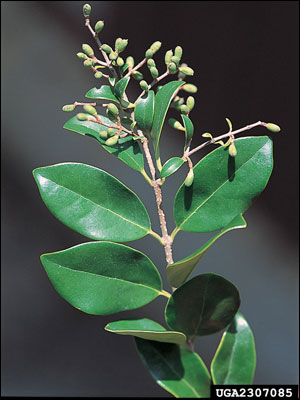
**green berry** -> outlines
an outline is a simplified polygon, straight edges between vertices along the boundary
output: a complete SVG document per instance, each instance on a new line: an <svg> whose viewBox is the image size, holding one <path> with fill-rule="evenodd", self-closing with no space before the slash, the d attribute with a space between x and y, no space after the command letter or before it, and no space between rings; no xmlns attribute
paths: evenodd
<svg viewBox="0 0 300 400"><path fill-rule="evenodd" d="M107 110L113 114L114 115L118 115L119 113L119 111L116 105L112 103L109 103L107 107Z"/></svg>
<svg viewBox="0 0 300 400"><path fill-rule="evenodd" d="M142 90L147 91L148 89L148 83L144 80L140 81L139 83Z"/></svg>
<svg viewBox="0 0 300 400"><path fill-rule="evenodd" d="M188 76L193 76L194 74L194 73L193 69L187 66L181 66L180 68L179 66L179 71L183 73Z"/></svg>
<svg viewBox="0 0 300 400"><path fill-rule="evenodd" d="M175 49L175 56L179 58L179 60L181 59L183 52L183 50L181 46L177 46Z"/></svg>
<svg viewBox="0 0 300 400"><path fill-rule="evenodd" d="M104 21L98 21L95 25L95 32L98 34L101 32L104 26Z"/></svg>
<svg viewBox="0 0 300 400"><path fill-rule="evenodd" d="M94 52L92 48L87 44L82 44L82 49L84 53L88 56L92 57L94 56Z"/></svg>
<svg viewBox="0 0 300 400"><path fill-rule="evenodd" d="M147 59L151 59L153 57L154 53L151 49L149 49L145 52L145 56Z"/></svg>
<svg viewBox="0 0 300 400"><path fill-rule="evenodd" d="M171 62L171 57L173 56L173 52L172 50L168 50L165 54L165 63L168 64Z"/></svg>
<svg viewBox="0 0 300 400"><path fill-rule="evenodd" d="M234 143L231 143L228 149L229 154L231 157L235 157L237 155L237 151Z"/></svg>
<svg viewBox="0 0 300 400"><path fill-rule="evenodd" d="M155 67L156 65L154 59L151 58L147 60L147 65L150 69L150 67Z"/></svg>
<svg viewBox="0 0 300 400"><path fill-rule="evenodd" d="M114 136L106 140L105 144L108 146L113 146L117 144L118 142L118 135L114 135Z"/></svg>
<svg viewBox="0 0 300 400"><path fill-rule="evenodd" d="M109 128L108 127L107 132L108 137L113 137L114 136L116 132L114 128Z"/></svg>
<svg viewBox="0 0 300 400"><path fill-rule="evenodd" d="M190 96L187 99L186 103L188 108L191 110L193 109L195 104L195 100L194 97Z"/></svg>
<svg viewBox="0 0 300 400"><path fill-rule="evenodd" d="M177 67L175 63L174 62L170 62L168 66L168 69L171 74L175 74L177 71Z"/></svg>
<svg viewBox="0 0 300 400"><path fill-rule="evenodd" d="M96 79L98 79L102 78L103 75L101 71L97 71L94 75Z"/></svg>
<svg viewBox="0 0 300 400"><path fill-rule="evenodd" d="M94 63L92 59L88 58L84 61L83 66L84 64L84 66L89 68L93 67Z"/></svg>
<svg viewBox="0 0 300 400"><path fill-rule="evenodd" d="M198 89L197 86L196 86L193 84L186 84L181 88L185 91L189 93L196 93Z"/></svg>
<svg viewBox="0 0 300 400"><path fill-rule="evenodd" d="M138 71L135 71L132 73L132 77L137 80L139 81L143 79L143 75L142 73Z"/></svg>
<svg viewBox="0 0 300 400"><path fill-rule="evenodd" d="M70 112L74 111L75 107L76 106L72 104L70 105L65 105L62 107L62 111L66 112Z"/></svg>
<svg viewBox="0 0 300 400"><path fill-rule="evenodd" d="M105 130L101 131L99 134L101 139L102 138L104 140L106 140L108 137L108 132Z"/></svg>
<svg viewBox="0 0 300 400"><path fill-rule="evenodd" d="M79 52L76 54L79 59L81 59L86 60L88 58L87 55L81 52Z"/></svg>
<svg viewBox="0 0 300 400"><path fill-rule="evenodd" d="M157 52L160 48L162 44L160 41L158 41L154 42L150 47L150 49L153 53L153 54Z"/></svg>
<svg viewBox="0 0 300 400"><path fill-rule="evenodd" d="M171 62L175 63L178 67L180 60L177 56L172 56L171 58Z"/></svg>
<svg viewBox="0 0 300 400"><path fill-rule="evenodd" d="M90 16L91 12L91 6L88 4L84 4L83 9L83 14L85 18L88 18Z"/></svg>
<svg viewBox="0 0 300 400"><path fill-rule="evenodd" d="M184 182L184 183L186 187L190 187L193 183L194 179L194 174L193 169L190 169L190 170Z"/></svg>
<svg viewBox="0 0 300 400"><path fill-rule="evenodd" d="M109 54L113 51L111 47L109 45L105 44L104 43L101 47L101 48L105 53Z"/></svg>
<svg viewBox="0 0 300 400"><path fill-rule="evenodd" d="M96 115L97 113L97 111L93 106L89 105L84 105L83 108L85 112L92 115Z"/></svg>
<svg viewBox="0 0 300 400"><path fill-rule="evenodd" d="M120 67L122 67L124 65L124 61L123 58L119 57L118 57L116 61L117 65Z"/></svg>
<svg viewBox="0 0 300 400"><path fill-rule="evenodd" d="M88 118L88 116L86 114L82 113L78 113L76 116L78 120L82 121L86 121Z"/></svg>
<svg viewBox="0 0 300 400"><path fill-rule="evenodd" d="M118 116L114 114L107 109L106 110L106 114L110 121L115 122L117 122L118 118L117 118Z"/></svg>
<svg viewBox="0 0 300 400"><path fill-rule="evenodd" d="M127 39L117 38L115 42L115 50L119 53L123 52L127 46L128 45L128 41Z"/></svg>
<svg viewBox="0 0 300 400"><path fill-rule="evenodd" d="M278 133L281 129L279 126L273 123L267 123L266 128L270 131L274 133Z"/></svg>
<svg viewBox="0 0 300 400"><path fill-rule="evenodd" d="M116 60L118 57L118 53L114 51L112 51L111 53L110 51L109 58L112 60Z"/></svg>
<svg viewBox="0 0 300 400"><path fill-rule="evenodd" d="M191 111L190 110L187 105L184 105L184 104L180 106L180 112L183 114L187 114Z"/></svg>
<svg viewBox="0 0 300 400"><path fill-rule="evenodd" d="M126 59L126 65L127 63L129 67L132 68L134 67L135 61L134 63L134 58L132 56L128 56Z"/></svg>
<svg viewBox="0 0 300 400"><path fill-rule="evenodd" d="M150 72L153 78L155 79L157 78L159 74L157 68L155 67L151 67L150 70Z"/></svg>
<svg viewBox="0 0 300 400"><path fill-rule="evenodd" d="M175 128L175 129L183 131L185 130L181 123L175 119L174 118L170 118L168 121L171 127Z"/></svg>

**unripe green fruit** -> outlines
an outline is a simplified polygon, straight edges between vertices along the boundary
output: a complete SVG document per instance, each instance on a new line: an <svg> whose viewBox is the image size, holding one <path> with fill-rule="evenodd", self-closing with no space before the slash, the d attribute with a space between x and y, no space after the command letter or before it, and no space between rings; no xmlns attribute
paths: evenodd
<svg viewBox="0 0 300 400"><path fill-rule="evenodd" d="M86 114L82 113L78 113L76 116L78 120L82 121L86 121L88 118L88 116Z"/></svg>
<svg viewBox="0 0 300 400"><path fill-rule="evenodd" d="M230 144L230 145L228 149L229 154L231 157L235 157L237 155L237 151L234 143Z"/></svg>
<svg viewBox="0 0 300 400"><path fill-rule="evenodd" d="M148 89L148 83L144 80L143 80L139 82L141 89L147 91Z"/></svg>
<svg viewBox="0 0 300 400"><path fill-rule="evenodd" d="M194 179L194 174L193 169L190 169L190 170L184 182L184 183L186 187L190 187L193 183Z"/></svg>
<svg viewBox="0 0 300 400"><path fill-rule="evenodd" d="M142 73L138 71L135 71L132 73L132 77L137 80L139 81L143 79L143 75Z"/></svg>
<svg viewBox="0 0 300 400"><path fill-rule="evenodd" d="M127 48L128 41L127 39L117 38L115 42L115 50L120 53L125 50L126 46Z"/></svg>
<svg viewBox="0 0 300 400"><path fill-rule="evenodd" d="M90 4L84 4L83 9L83 14L85 18L88 18L90 16L91 12L91 8Z"/></svg>
<svg viewBox="0 0 300 400"><path fill-rule="evenodd" d="M154 59L151 58L147 60L147 65L150 69L150 67L155 67L156 65Z"/></svg>
<svg viewBox="0 0 300 400"><path fill-rule="evenodd" d="M150 49L149 49L145 52L145 56L147 59L151 59L153 56L154 52Z"/></svg>
<svg viewBox="0 0 300 400"><path fill-rule="evenodd" d="M115 129L111 128L109 128L108 127L107 132L108 137L113 137L114 136L116 132L115 133Z"/></svg>
<svg viewBox="0 0 300 400"><path fill-rule="evenodd" d="M173 52L172 50L168 50L165 54L165 63L168 64L171 62L171 57L173 56Z"/></svg>
<svg viewBox="0 0 300 400"><path fill-rule="evenodd" d="M175 128L175 129L183 131L185 130L181 123L175 119L174 118L170 118L168 121L171 127Z"/></svg>
<svg viewBox="0 0 300 400"><path fill-rule="evenodd" d="M82 44L82 49L85 54L91 57L93 57L94 56L94 52L92 48L87 44Z"/></svg>
<svg viewBox="0 0 300 400"><path fill-rule="evenodd" d="M181 59L183 52L183 50L181 46L177 46L175 49L175 56L179 58L179 60Z"/></svg>
<svg viewBox="0 0 300 400"><path fill-rule="evenodd" d="M131 56L128 56L126 59L126 65L127 63L129 67L133 68L135 63L134 60L135 59Z"/></svg>
<svg viewBox="0 0 300 400"><path fill-rule="evenodd" d="M150 48L154 54L155 53L160 49L160 48L162 44L160 41L157 41L153 43L150 47Z"/></svg>
<svg viewBox="0 0 300 400"><path fill-rule="evenodd" d="M120 67L122 67L124 65L124 61L123 58L119 57L118 57L116 61L117 65Z"/></svg>
<svg viewBox="0 0 300 400"><path fill-rule="evenodd" d="M62 111L66 112L70 112L74 111L75 107L76 106L72 104L70 105L65 105L62 107Z"/></svg>
<svg viewBox="0 0 300 400"><path fill-rule="evenodd" d="M183 114L188 114L190 110L187 105L181 105L180 108L180 112Z"/></svg>
<svg viewBox="0 0 300 400"><path fill-rule="evenodd" d="M104 21L98 21L95 25L95 31L97 34L101 32L104 26Z"/></svg>
<svg viewBox="0 0 300 400"><path fill-rule="evenodd" d="M114 51L112 51L111 53L110 51L109 58L112 60L116 60L118 57L118 53Z"/></svg>
<svg viewBox="0 0 300 400"><path fill-rule="evenodd" d="M113 146L118 143L118 135L116 135L106 140L105 144L108 146Z"/></svg>
<svg viewBox="0 0 300 400"><path fill-rule="evenodd" d="M98 71L94 74L95 78L99 79L102 78L103 75L101 71Z"/></svg>
<svg viewBox="0 0 300 400"><path fill-rule="evenodd" d="M107 107L107 108L109 111L110 112L115 115L118 115L119 113L119 111L116 105L112 103L109 103Z"/></svg>
<svg viewBox="0 0 300 400"><path fill-rule="evenodd" d="M112 48L108 45L107 44L103 44L101 47L101 48L105 53L110 54L112 52Z"/></svg>
<svg viewBox="0 0 300 400"><path fill-rule="evenodd" d="M168 64L168 69L171 74L175 74L177 71L177 67L175 63L174 62L170 62L169 66Z"/></svg>
<svg viewBox="0 0 300 400"><path fill-rule="evenodd" d="M83 66L84 64L84 66L89 68L93 67L94 63L92 59L88 58L84 61Z"/></svg>
<svg viewBox="0 0 300 400"><path fill-rule="evenodd" d="M157 78L159 74L157 68L155 67L151 67L150 70L150 72L153 78L155 79Z"/></svg>
<svg viewBox="0 0 300 400"><path fill-rule="evenodd" d="M114 114L107 109L106 111L106 115L109 119L111 121L115 123L117 122L118 118L117 118L118 116Z"/></svg>
<svg viewBox="0 0 300 400"><path fill-rule="evenodd" d="M84 105L83 108L85 112L92 115L96 115L97 113L97 111L93 106L89 105Z"/></svg>
<svg viewBox="0 0 300 400"><path fill-rule="evenodd" d="M273 123L267 123L266 128L270 131L274 133L278 133L281 129L279 126Z"/></svg>
<svg viewBox="0 0 300 400"><path fill-rule="evenodd" d="M186 103L188 108L191 110L193 109L195 104L195 100L194 97L190 96L187 99Z"/></svg>
<svg viewBox="0 0 300 400"><path fill-rule="evenodd" d="M194 75L194 73L193 69L187 66L181 66L180 68L179 66L179 71L185 74L185 75L190 76Z"/></svg>
<svg viewBox="0 0 300 400"><path fill-rule="evenodd" d="M196 86L193 84L186 84L181 88L185 91L189 93L196 93L198 89L197 86Z"/></svg>
<svg viewBox="0 0 300 400"><path fill-rule="evenodd" d="M106 130L101 131L99 134L101 139L102 138L104 140L106 140L108 138L108 134Z"/></svg>
<svg viewBox="0 0 300 400"><path fill-rule="evenodd" d="M175 63L178 67L180 60L177 56L172 56L171 58L171 62Z"/></svg>
<svg viewBox="0 0 300 400"><path fill-rule="evenodd" d="M88 58L87 55L81 52L79 52L76 54L79 59L81 59L86 60Z"/></svg>

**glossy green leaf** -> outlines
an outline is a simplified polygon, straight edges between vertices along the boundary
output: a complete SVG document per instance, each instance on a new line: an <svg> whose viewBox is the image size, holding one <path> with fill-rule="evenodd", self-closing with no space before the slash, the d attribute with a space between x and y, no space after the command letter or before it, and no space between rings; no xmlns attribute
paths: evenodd
<svg viewBox="0 0 300 400"><path fill-rule="evenodd" d="M254 377L256 362L256 356L254 339L253 334L246 320L241 313L238 312L232 322L223 335L215 355L211 364L211 371L214 384L231 385L251 385Z"/></svg>
<svg viewBox="0 0 300 400"><path fill-rule="evenodd" d="M106 325L105 329L110 332L122 335L129 335L145 339L157 341L161 342L174 343L184 346L186 342L186 336L182 333L174 331L168 331L162 326L158 323L146 318L142 318L140 319L133 319L123 320L112 322Z"/></svg>
<svg viewBox="0 0 300 400"><path fill-rule="evenodd" d="M173 157L166 161L167 162L163 165L160 175L161 173L161 178L165 178L176 172L184 163L185 161L181 158L177 157Z"/></svg>
<svg viewBox="0 0 300 400"><path fill-rule="evenodd" d="M137 102L134 113L135 119L139 127L143 132L145 134L149 134L151 130L153 120L154 110L154 101L155 97L154 95L154 91L150 90Z"/></svg>
<svg viewBox="0 0 300 400"><path fill-rule="evenodd" d="M115 95L111 86L105 85L104 85L99 88L93 87L95 88L90 89L86 94L85 97L92 99L95 99L113 101L119 103L119 101Z"/></svg>
<svg viewBox="0 0 300 400"><path fill-rule="evenodd" d="M206 155L194 168L194 182L189 188L183 184L179 189L176 195L174 205L174 216L178 229L193 232L208 232L223 228L238 215L242 214L248 209L252 202L261 192L265 188L271 173L273 165L272 150L272 140L268 137L248 137L234 140L238 155L234 158L229 156L227 148L219 148Z"/></svg>
<svg viewBox="0 0 300 400"><path fill-rule="evenodd" d="M116 83L114 88L114 92L117 98L122 99L123 99L123 97L130 79L130 77L126 77L121 79Z"/></svg>
<svg viewBox="0 0 300 400"><path fill-rule="evenodd" d="M197 264L207 251L214 242L220 237L227 232L234 229L246 227L246 222L241 214L239 215L225 227L216 235L209 240L198 250L192 254L185 258L175 263L168 265L166 270L167 276L168 281L171 286L176 288L182 285L187 279L195 268Z"/></svg>
<svg viewBox="0 0 300 400"><path fill-rule="evenodd" d="M41 255L41 261L48 276L58 293L73 306L88 314L105 315L138 308L150 302L161 294L161 278L156 268L148 257L142 253L127 246L109 242L91 242L75 246L62 251Z"/></svg>
<svg viewBox="0 0 300 400"><path fill-rule="evenodd" d="M130 167L138 171L144 171L144 160L143 155L137 142L133 141L131 136L129 136L119 139L119 143L112 147L105 145L105 141L101 139L99 135L102 130L107 130L107 127L92 121L79 121L75 116L65 123L64 128L77 133L84 135L90 136L96 139L107 152L113 154ZM102 121L107 124L113 124L106 116L101 116Z"/></svg>
<svg viewBox="0 0 300 400"><path fill-rule="evenodd" d="M173 81L164 85L158 92L155 97L155 102L153 122L152 126L151 135L154 141L155 157L157 159L159 159L159 146L158 148L161 133L162 129L165 119L166 115L172 100L177 90L181 86L186 82L180 81Z"/></svg>
<svg viewBox="0 0 300 400"><path fill-rule="evenodd" d="M182 114L181 116L182 118L185 130L185 142L184 149L185 151L188 145L189 145L191 140L193 136L194 131L194 127L192 121L187 116Z"/></svg>
<svg viewBox="0 0 300 400"><path fill-rule="evenodd" d="M111 175L106 172L91 166L79 163L64 163L35 169L33 174L39 188L42 199L51 212L65 225L89 238L99 240L128 241L140 238L148 234L151 226L149 217L144 206L136 194Z"/></svg>
<svg viewBox="0 0 300 400"><path fill-rule="evenodd" d="M153 377L157 384L177 398L210 398L210 388L211 380L210 375L205 365L199 355L183 347L173 344L147 340L139 338L135 338L136 347L145 367Z"/></svg>
<svg viewBox="0 0 300 400"><path fill-rule="evenodd" d="M199 336L208 335L219 331L225 328L233 319L240 305L240 299L238 290L232 283L221 276L211 273L206 273L195 277L178 288L169 299L165 310L166 322L170 328L184 333L188 336Z"/></svg>

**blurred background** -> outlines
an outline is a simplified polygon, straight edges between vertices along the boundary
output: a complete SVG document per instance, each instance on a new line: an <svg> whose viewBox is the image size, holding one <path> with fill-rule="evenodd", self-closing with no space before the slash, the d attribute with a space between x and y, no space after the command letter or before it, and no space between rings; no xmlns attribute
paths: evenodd
<svg viewBox="0 0 300 400"><path fill-rule="evenodd" d="M73 308L56 293L39 260L40 254L64 249L89 240L64 226L50 213L42 201L32 175L33 168L68 161L81 162L98 167L116 176L139 195L149 212L155 231L159 231L153 192L140 175L100 148L92 139L64 130L63 125L70 115L62 112L61 107L74 101L83 101L87 90L99 84L76 57L82 43L88 43L97 49L84 24L81 1L2 1L1 5L2 53L2 275L1 344L2 396L58 396L173 397L157 385L142 365L131 338L110 334L103 329L108 322L127 317L147 317L163 324L164 297L138 310L105 317L87 315ZM195 126L194 147L203 141L201 134L207 131L217 135L227 131L226 117L230 118L235 129L260 120L280 124L282 133L272 135L274 142L274 169L267 188L245 214L248 225L247 229L230 232L216 242L197 267L195 274L211 271L222 275L238 286L242 301L240 310L246 317L255 335L257 354L256 384L295 384L298 379L298 172L299 164L298 141L299 134L298 103L298 14L299 3L294 1L186 1L182 2L146 1L92 1L92 24L101 19L106 22L101 38L104 43L113 44L117 37L129 38L129 44L125 55L133 55L137 61L142 60L145 50L157 39L164 44L155 58L163 60L165 51L178 45L184 48L183 60L195 70L194 78L187 80L198 85L195 110L190 114ZM195 251L213 234L192 234L180 232L174 242L174 257L176 261ZM162 140L162 160L181 153L184 138L165 124ZM164 185L164 204L171 232L174 226L172 215L172 200L187 171L183 168ZM163 249L150 237L127 244L147 253L163 274L165 265ZM198 339L196 349L209 366L221 336L221 333ZM135 80L129 87L128 96L135 99L139 93ZM268 131L261 127L251 131L249 135L266 135ZM193 156L195 163L205 153ZM156 62L163 72L163 62Z"/></svg>

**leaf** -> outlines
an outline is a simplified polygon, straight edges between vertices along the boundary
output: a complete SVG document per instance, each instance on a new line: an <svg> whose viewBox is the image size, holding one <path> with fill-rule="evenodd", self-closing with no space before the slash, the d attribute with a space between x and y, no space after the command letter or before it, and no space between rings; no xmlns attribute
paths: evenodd
<svg viewBox="0 0 300 400"><path fill-rule="evenodd" d="M192 254L185 258L175 263L168 265L166 270L167 276L168 281L171 286L176 288L182 285L188 278L200 260L204 255L213 243L220 237L227 232L234 229L246 227L246 222L241 214L235 218L225 227L216 235L208 241L198 250Z"/></svg>
<svg viewBox="0 0 300 400"><path fill-rule="evenodd" d="M194 181L192 187L187 187L183 184L177 192L174 203L174 217L178 229L191 232L208 232L223 228L238 215L242 214L248 209L252 202L261 192L265 188L271 173L273 165L272 152L272 142L267 136L262 137L248 137L235 140L237 155L234 159L229 156L227 148L219 148L206 155L194 168Z"/></svg>
<svg viewBox="0 0 300 400"><path fill-rule="evenodd" d="M161 173L161 178L165 178L176 172L184 163L185 161L181 158L177 157L173 157L166 161L167 162L163 165L160 175Z"/></svg>
<svg viewBox="0 0 300 400"><path fill-rule="evenodd" d="M185 141L184 150L186 150L186 149L190 143L190 142L192 139L194 131L194 127L192 121L185 115L181 114L182 119L184 124L185 132Z"/></svg>
<svg viewBox="0 0 300 400"><path fill-rule="evenodd" d="M232 121L231 123L230 119L226 118L226 120L228 124L229 128L229 132L232 132Z"/></svg>
<svg viewBox="0 0 300 400"><path fill-rule="evenodd" d="M79 121L75 116L65 123L64 128L84 135L90 136L96 139L101 145L105 150L114 155L130 167L138 171L144 171L144 160L143 155L138 144L132 140L132 136L129 136L119 139L119 142L113 147L105 145L105 140L103 140L99 137L99 133L104 130L108 130L106 126L90 121ZM102 121L107 124L113 124L106 116L101 116Z"/></svg>
<svg viewBox="0 0 300 400"><path fill-rule="evenodd" d="M213 137L212 134L211 134L207 132L205 133L204 134L203 132L202 137L210 138L211 139Z"/></svg>
<svg viewBox="0 0 300 400"><path fill-rule="evenodd" d="M162 342L173 343L184 346L186 342L186 337L183 333L171 331L167 331L164 327L159 324L158 323L146 318L141 318L139 319L135 319L123 320L112 322L106 325L105 329L110 332L122 335L130 335L141 338L151 340Z"/></svg>
<svg viewBox="0 0 300 400"><path fill-rule="evenodd" d="M151 130L153 120L154 110L154 103L155 99L154 92L153 90L150 90L137 102L134 113L135 120L137 123L139 127L143 132L145 134L149 134Z"/></svg>
<svg viewBox="0 0 300 400"><path fill-rule="evenodd" d="M97 99L104 100L113 101L119 103L119 101L114 94L112 89L111 87L107 85L104 85L99 88L99 89L95 87L91 89L86 93L85 97L93 99Z"/></svg>
<svg viewBox="0 0 300 400"><path fill-rule="evenodd" d="M113 86L115 85L116 78L114 77L109 77L108 80L112 87Z"/></svg>
<svg viewBox="0 0 300 400"><path fill-rule="evenodd" d="M161 278L156 268L148 257L142 253L127 246L109 242L91 242L78 245L62 251L41 255L41 261L48 276L58 293L73 306L88 314L105 315L138 308L150 302L161 294Z"/></svg>
<svg viewBox="0 0 300 400"><path fill-rule="evenodd" d="M181 81L173 81L164 85L158 92L155 97L155 102L153 122L152 126L151 135L153 139L154 143L155 154L155 158L159 160L159 150L158 146L162 129L168 109L175 93L180 86L184 85L185 82Z"/></svg>
<svg viewBox="0 0 300 400"><path fill-rule="evenodd" d="M210 398L210 388L211 380L210 375L206 367L201 358L197 354L175 344L163 343L138 338L134 338L137 350L146 368L155 380L157 384L177 398Z"/></svg>
<svg viewBox="0 0 300 400"><path fill-rule="evenodd" d="M254 339L253 334L246 320L241 313L238 312L227 330L223 335L217 350L211 364L211 371L214 384L229 385L248 385L252 384L255 371L256 361L256 356Z"/></svg>
<svg viewBox="0 0 300 400"><path fill-rule="evenodd" d="M117 98L122 99L123 99L123 97L130 79L130 77L126 77L121 79L116 83L114 88L114 92Z"/></svg>
<svg viewBox="0 0 300 400"><path fill-rule="evenodd" d="M208 335L219 331L225 328L233 319L240 305L240 299L238 290L232 283L221 276L211 273L204 273L190 280L178 288L169 299L165 310L166 322L170 328L184 333L188 336L199 336Z"/></svg>
<svg viewBox="0 0 300 400"><path fill-rule="evenodd" d="M79 163L64 163L35 169L33 174L39 188L41 196L47 207L63 224L89 238L99 240L128 241L140 238L148 234L150 229L150 219L144 206L136 194L111 175L106 172L91 166Z"/></svg>

